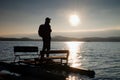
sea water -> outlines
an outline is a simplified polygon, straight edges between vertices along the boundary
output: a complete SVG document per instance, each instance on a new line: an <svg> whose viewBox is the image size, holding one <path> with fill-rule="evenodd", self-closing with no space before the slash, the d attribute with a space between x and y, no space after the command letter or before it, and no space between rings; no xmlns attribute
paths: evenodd
<svg viewBox="0 0 120 80"><path fill-rule="evenodd" d="M83 69L87 69L94 70L96 74L95 77L96 78L88 78L87 76L75 74L70 74L67 79L68 80L120 80L120 42L78 42L74 41L62 42L64 41L60 42L56 41L57 42L51 42L51 49L56 50L63 50L68 49L70 51L69 60L69 66L78 68ZM42 48L42 42L40 41L0 41L0 60L2 61L7 60L11 60L11 62L14 58L14 54L13 47L16 46L38 46L39 48L39 52Z"/></svg>

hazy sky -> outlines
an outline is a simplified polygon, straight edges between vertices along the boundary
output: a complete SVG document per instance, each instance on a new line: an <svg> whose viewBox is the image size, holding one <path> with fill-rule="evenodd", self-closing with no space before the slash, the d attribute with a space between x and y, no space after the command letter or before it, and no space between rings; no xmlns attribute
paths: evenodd
<svg viewBox="0 0 120 80"><path fill-rule="evenodd" d="M120 0L0 0L0 36L8 35L25 34L37 33L39 25L44 23L44 21L45 17L49 17L52 18L51 25L54 33L55 32L63 32L59 34L67 33L72 32L71 36L77 36L79 33L81 37L82 36L94 36L95 33L95 36L119 36L120 34ZM71 14L75 14L74 13L78 15L80 18L81 22L82 23L75 27L73 27L69 22L69 18ZM77 35L73 35L74 33L78 33Z"/></svg>

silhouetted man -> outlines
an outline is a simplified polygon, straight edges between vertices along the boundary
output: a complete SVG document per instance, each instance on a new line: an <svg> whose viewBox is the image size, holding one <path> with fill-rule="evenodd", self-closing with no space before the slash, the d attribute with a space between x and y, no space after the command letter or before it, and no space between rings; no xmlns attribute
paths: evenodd
<svg viewBox="0 0 120 80"><path fill-rule="evenodd" d="M49 57L50 45L51 39L51 35L52 29L51 31L50 20L51 20L48 16L45 20L45 24L40 25L39 28L39 32L38 32L40 37L42 37L43 43L42 53L39 54L41 54L41 58L43 58L45 53L43 52L47 51L46 55L47 53L47 57Z"/></svg>

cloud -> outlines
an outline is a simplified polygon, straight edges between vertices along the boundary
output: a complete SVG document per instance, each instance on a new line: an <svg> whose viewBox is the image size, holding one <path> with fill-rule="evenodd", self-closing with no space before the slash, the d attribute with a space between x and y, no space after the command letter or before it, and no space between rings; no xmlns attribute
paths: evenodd
<svg viewBox="0 0 120 80"><path fill-rule="evenodd" d="M120 27L113 27L109 28L105 28L97 29L93 29L81 30L76 31L78 32L97 32L106 31L119 30L120 30Z"/></svg>
<svg viewBox="0 0 120 80"><path fill-rule="evenodd" d="M120 31L120 27L112 27L108 28L101 28L97 29L99 28L93 29L83 29L77 30L73 30L65 31L67 30L59 31L54 31L57 32L67 32L65 33L70 32L97 32L110 31L116 31L114 30Z"/></svg>

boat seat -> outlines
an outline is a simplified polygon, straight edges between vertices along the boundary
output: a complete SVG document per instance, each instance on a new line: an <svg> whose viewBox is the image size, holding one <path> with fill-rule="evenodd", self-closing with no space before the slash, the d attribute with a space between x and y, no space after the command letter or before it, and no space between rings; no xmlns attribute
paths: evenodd
<svg viewBox="0 0 120 80"><path fill-rule="evenodd" d="M50 59L55 60L59 59L61 64L68 64L68 62L69 50L50 50L49 52L45 51L44 50L44 54L49 54L49 57L43 57L46 59ZM41 54L43 51L40 51Z"/></svg>
<svg viewBox="0 0 120 80"><path fill-rule="evenodd" d="M39 54L38 54L38 47L35 46L14 46L14 56L16 57L14 58L14 62L16 62L16 60L18 60L18 63L19 61L22 61L26 59L33 59L37 57L38 58L39 57ZM17 59L18 58L18 59Z"/></svg>

